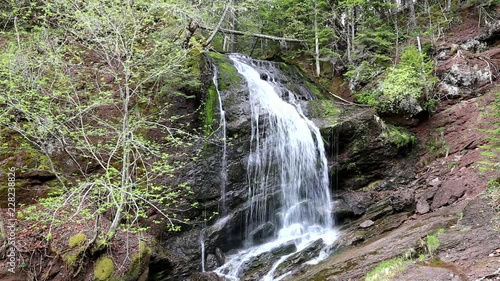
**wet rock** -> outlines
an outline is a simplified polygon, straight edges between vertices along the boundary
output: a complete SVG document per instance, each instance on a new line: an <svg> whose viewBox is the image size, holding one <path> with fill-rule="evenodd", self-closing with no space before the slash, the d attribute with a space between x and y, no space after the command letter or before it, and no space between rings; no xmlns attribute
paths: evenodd
<svg viewBox="0 0 500 281"><path fill-rule="evenodd" d="M427 201L425 200L421 200L417 203L416 208L416 213L419 214L424 214L429 212L430 211L430 207Z"/></svg>
<svg viewBox="0 0 500 281"><path fill-rule="evenodd" d="M262 80L266 80L267 82L268 78L268 75L265 73L260 73L260 77Z"/></svg>
<svg viewBox="0 0 500 281"><path fill-rule="evenodd" d="M215 250L215 255L217 262L218 266L222 266L225 262L225 256L221 249L217 247Z"/></svg>
<svg viewBox="0 0 500 281"><path fill-rule="evenodd" d="M297 250L296 245L291 241L275 249L268 252L263 253L254 258L248 262L243 276L242 281L251 281L258 280L266 274L271 268L274 263L281 257L285 255L291 254Z"/></svg>
<svg viewBox="0 0 500 281"><path fill-rule="evenodd" d="M351 207L346 203L344 199L340 198L336 199L334 199L332 203L332 214L335 219L337 223L341 223L347 220L347 219L355 217L355 215Z"/></svg>
<svg viewBox="0 0 500 281"><path fill-rule="evenodd" d="M318 239L312 243L312 244L301 251L294 254L287 258L284 262L280 264L276 270L273 275L275 278L286 273L287 272L293 269L297 270L299 266L319 255L321 249L325 247L324 241L322 239Z"/></svg>
<svg viewBox="0 0 500 281"><path fill-rule="evenodd" d="M197 272L199 273L194 273L191 277L190 281L223 281L224 279L216 274L215 272Z"/></svg>
<svg viewBox="0 0 500 281"><path fill-rule="evenodd" d="M359 225L362 228L367 228L375 224L374 223L372 220L367 220L365 221Z"/></svg>
<svg viewBox="0 0 500 281"><path fill-rule="evenodd" d="M263 242L274 234L275 230L276 230L275 225L270 222L267 222L260 226L249 234L252 240L255 243L259 244Z"/></svg>
<svg viewBox="0 0 500 281"><path fill-rule="evenodd" d="M201 271L201 255L199 239L200 235L199 229L194 229L184 232L182 235L174 237L163 242L164 246L168 251L168 262L166 268L168 268L168 278L161 280L176 280L188 278L191 274L193 272ZM153 254L152 259L155 258Z"/></svg>
<svg viewBox="0 0 500 281"><path fill-rule="evenodd" d="M217 259L215 255L213 254L208 254L206 258L206 270L210 271L216 269L219 265L217 261Z"/></svg>

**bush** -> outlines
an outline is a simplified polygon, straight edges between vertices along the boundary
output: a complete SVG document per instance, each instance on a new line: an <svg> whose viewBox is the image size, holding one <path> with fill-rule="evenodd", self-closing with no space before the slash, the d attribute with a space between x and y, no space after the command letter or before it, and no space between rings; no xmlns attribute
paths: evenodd
<svg viewBox="0 0 500 281"><path fill-rule="evenodd" d="M385 72L385 78L370 89L355 94L355 98L359 102L375 106L379 111L387 113L408 114L414 115L424 109L432 109L432 103L427 102L429 99L427 94L437 79L433 75L433 61L429 59L425 54L421 54L415 46L410 46L403 51L400 63L396 66L388 68Z"/></svg>

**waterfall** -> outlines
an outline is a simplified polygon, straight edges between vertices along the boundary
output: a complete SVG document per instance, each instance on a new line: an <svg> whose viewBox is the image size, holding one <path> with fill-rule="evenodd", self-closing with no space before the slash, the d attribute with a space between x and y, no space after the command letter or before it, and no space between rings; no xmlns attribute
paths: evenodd
<svg viewBox="0 0 500 281"><path fill-rule="evenodd" d="M281 83L279 78L275 76L279 71L269 62L252 60L244 56L233 54L230 58L239 73L246 80L250 92L249 99L251 111L251 127L250 152L247 167L248 187L248 210L246 218L246 249L230 257L228 262L215 271L228 279L237 280L243 275L245 268L251 260L263 253L272 251L284 245L295 244L296 249L294 253L301 250L321 238L327 244L331 244L335 238L331 213L331 198L329 190L327 163L323 141L318 128L303 114L296 94ZM274 280L274 270L292 254L288 253L276 260L262 280Z"/></svg>
<svg viewBox="0 0 500 281"><path fill-rule="evenodd" d="M223 145L222 149L221 166L220 172L221 186L221 217L225 216L227 211L226 208L226 194L227 172L227 150L226 127L227 127L226 123L225 112L223 106L221 94L219 90L218 83L218 70L214 64L213 71L213 76L212 80L216 90L218 96L219 110L220 115L219 126L220 131L219 137L222 141L222 145Z"/></svg>
<svg viewBox="0 0 500 281"><path fill-rule="evenodd" d="M223 104L221 94L219 90L218 83L218 72L217 68L214 63L213 68L213 72L212 81L218 96L219 113L220 115L218 133L219 131L219 137L222 141L222 152L220 172L221 197L220 210L221 217L225 216L227 211L226 208L226 195L227 173L227 150L226 123L225 112L223 108ZM201 268L202 272L205 272L205 248L206 222L203 222L203 226L200 235ZM206 213L204 218L206 221Z"/></svg>

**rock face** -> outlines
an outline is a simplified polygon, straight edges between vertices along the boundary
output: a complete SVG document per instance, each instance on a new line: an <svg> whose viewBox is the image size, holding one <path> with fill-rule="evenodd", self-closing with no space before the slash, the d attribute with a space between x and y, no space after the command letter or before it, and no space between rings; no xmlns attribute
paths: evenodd
<svg viewBox="0 0 500 281"><path fill-rule="evenodd" d="M219 70L218 83L227 122L226 138L231 140L227 148L227 181L223 183L223 178L220 174L222 157L218 107L211 108L211 124L207 124L207 120L202 121L209 130L212 140L204 144L200 159L187 165L185 169L188 183L192 188L196 201L201 202L201 207L188 212L184 215L195 221L202 221L206 218L213 217L205 225L186 225L185 231L162 242L170 254L170 266L164 280L181 280L189 278L193 272L201 271L201 240L204 241L205 269L211 270L223 263L223 253L242 247L245 236L248 190L246 175L246 168L249 154L250 114L248 91L247 87L236 71L228 57L211 53L208 60L207 70L213 69L210 64L215 64ZM261 79L276 79L294 91L297 100L304 112L320 129L327 148L332 191L335 199L333 216L341 223L353 220L364 214L371 214L374 220L388 213L410 210L415 206L412 192L396 195L395 190L411 179L413 174L401 171L392 159L403 158L411 148L411 145L396 146L389 136L392 128L379 119L373 109L340 106L333 101L302 74L299 68L281 63L275 63L271 75L261 75ZM249 271L244 280L255 280L273 265L271 261L279 257L266 252L248 264ZM313 248L293 255L276 271L284 273L318 254L319 249ZM265 225L249 234L256 243L264 242L276 232L275 225ZM209 94L204 99L215 99L213 86L207 86ZM255 65L265 67L272 62L254 61ZM279 194L270 192L267 196L271 198ZM348 190L367 189L362 192L352 192ZM223 199L221 186L225 186ZM202 118L208 118L206 113ZM216 211L218 215L212 216Z"/></svg>
<svg viewBox="0 0 500 281"><path fill-rule="evenodd" d="M442 99L449 98L455 99L469 96L475 91L493 83L499 73L500 61L500 49L494 49L484 51L485 43L472 39L461 45L453 45L450 47L446 47L440 50L441 54L437 65L438 69L437 73L440 79L437 90L437 96Z"/></svg>

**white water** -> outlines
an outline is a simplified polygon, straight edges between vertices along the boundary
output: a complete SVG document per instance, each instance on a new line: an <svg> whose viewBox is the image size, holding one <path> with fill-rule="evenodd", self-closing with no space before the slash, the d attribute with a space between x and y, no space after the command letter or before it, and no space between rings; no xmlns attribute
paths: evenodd
<svg viewBox="0 0 500 281"><path fill-rule="evenodd" d="M215 65L213 67L213 74L212 81L218 96L219 110L220 117L219 122L219 127L218 131L220 130L219 136L223 143L222 152L220 173L221 187L221 201L220 210L221 216L226 216L226 194L227 172L227 150L226 123L225 112L223 109L223 104L221 94L219 90L218 83L218 71ZM206 227L205 222L200 235L201 261L202 272L205 272L205 235Z"/></svg>
<svg viewBox="0 0 500 281"><path fill-rule="evenodd" d="M326 245L332 244L336 237L331 216L331 202L328 181L327 163L323 142L318 128L303 114L294 94L272 76L276 72L272 64L264 62L258 62L266 65L268 81L262 80L256 66L251 59L238 55L231 55L230 59L234 62L236 68L246 81L250 92L250 103L252 115L251 149L247 169L249 189L249 209L246 221L246 244L247 248L228 258L226 264L215 271L229 280L238 280L243 275L246 265L255 257L265 252L271 251L293 240L299 252L315 241L322 238ZM259 246L254 236L264 228L275 234L267 237L267 242ZM275 269L291 254L279 258L262 280L272 281ZM313 262L325 257L317 257ZM261 66L259 71L265 71ZM286 96L286 101L280 97Z"/></svg>
<svg viewBox="0 0 500 281"><path fill-rule="evenodd" d="M219 136L222 140L223 146L222 150L221 165L220 175L221 181L221 216L226 216L226 194L227 172L227 148L226 129L227 125L226 124L225 112L223 109L223 104L221 94L219 90L218 83L218 70L214 64L213 73L214 71L213 80L212 78L218 97L220 118L219 122L220 136Z"/></svg>

